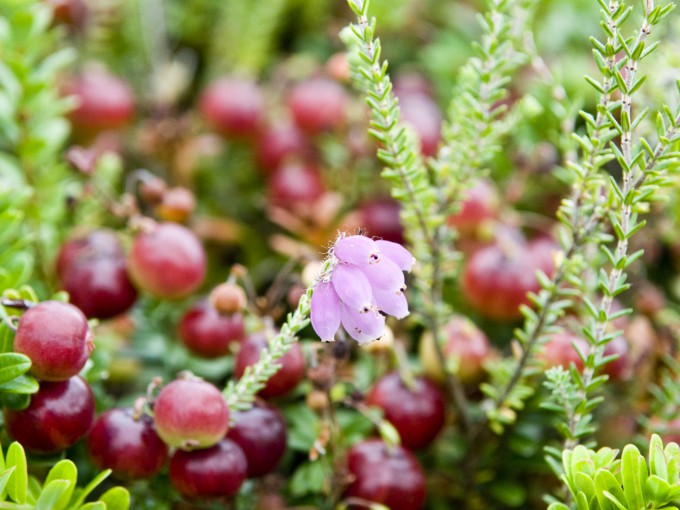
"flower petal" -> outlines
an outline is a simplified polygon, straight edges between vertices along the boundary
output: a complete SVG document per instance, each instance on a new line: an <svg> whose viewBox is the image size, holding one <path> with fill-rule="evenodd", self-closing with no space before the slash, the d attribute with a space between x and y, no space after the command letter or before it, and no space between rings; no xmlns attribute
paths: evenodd
<svg viewBox="0 0 680 510"><path fill-rule="evenodd" d="M314 330L322 341L333 341L335 334L340 326L341 321L340 304L339 298L333 286L330 282L320 282L315 287L312 295L310 307L311 323Z"/></svg>
<svg viewBox="0 0 680 510"><path fill-rule="evenodd" d="M407 249L400 244L394 242L383 240L375 241L382 255L388 258L397 264L398 267L403 271L410 272L415 262L415 259Z"/></svg>
<svg viewBox="0 0 680 510"><path fill-rule="evenodd" d="M350 336L361 344L372 341L384 335L385 317L378 312L377 308L372 307L364 311L357 311L349 307L343 305L341 308L341 317L342 325Z"/></svg>
<svg viewBox="0 0 680 510"><path fill-rule="evenodd" d="M343 263L339 263L333 269L331 277L332 284L340 300L346 305L357 311L371 306L373 302L371 285L365 275L355 266Z"/></svg>
<svg viewBox="0 0 680 510"><path fill-rule="evenodd" d="M354 235L338 239L334 246L333 251L334 255L341 261L357 265L368 264L378 260L380 255L380 251L375 241L365 236L359 235Z"/></svg>
<svg viewBox="0 0 680 510"><path fill-rule="evenodd" d="M405 279L402 271L397 264L388 258L383 256L376 263L357 266L369 281L371 286L387 290L399 290L405 288Z"/></svg>
<svg viewBox="0 0 680 510"><path fill-rule="evenodd" d="M373 295L376 305L382 312L394 316L398 319L402 319L409 314L408 304L404 293L400 290L396 291L373 288Z"/></svg>

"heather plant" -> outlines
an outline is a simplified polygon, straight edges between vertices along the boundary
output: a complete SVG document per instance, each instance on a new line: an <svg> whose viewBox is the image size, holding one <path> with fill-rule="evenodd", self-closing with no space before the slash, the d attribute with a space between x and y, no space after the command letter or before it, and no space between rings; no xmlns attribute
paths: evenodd
<svg viewBox="0 0 680 510"><path fill-rule="evenodd" d="M235 508L388 508L394 510L461 508L639 509L679 507L678 382L678 154L680 118L674 4L657 2L488 0L483 5L461 2L278 0L253 4L245 0L0 0L0 402L3 407L0 465L0 508Z"/></svg>

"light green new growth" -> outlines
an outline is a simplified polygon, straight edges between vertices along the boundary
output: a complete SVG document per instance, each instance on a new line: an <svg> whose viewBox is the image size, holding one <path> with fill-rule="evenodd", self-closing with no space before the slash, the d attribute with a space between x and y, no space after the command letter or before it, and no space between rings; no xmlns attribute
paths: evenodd
<svg viewBox="0 0 680 510"><path fill-rule="evenodd" d="M651 438L647 460L634 445L627 445L623 450L622 455L618 459L618 450L603 448L597 451L588 449L581 445L562 451L562 480L568 488L577 508L581 510L620 510L669 509L678 508L677 501L680 497L680 446L672 442L664 446L659 436L655 434ZM552 501L547 510L569 510L570 506L558 501Z"/></svg>

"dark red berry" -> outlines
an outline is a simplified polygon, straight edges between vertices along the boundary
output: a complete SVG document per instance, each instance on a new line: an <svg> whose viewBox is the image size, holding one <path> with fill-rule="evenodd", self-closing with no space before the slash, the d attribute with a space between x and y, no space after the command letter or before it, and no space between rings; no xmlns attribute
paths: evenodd
<svg viewBox="0 0 680 510"><path fill-rule="evenodd" d="M245 335L244 319L242 313L235 313L227 315L220 315L216 309L206 301L201 301L190 308L182 318L178 328L183 343L191 353L206 358L215 358L231 353L231 346L241 341Z"/></svg>
<svg viewBox="0 0 680 510"><path fill-rule="evenodd" d="M95 465L100 469L111 469L116 477L130 480L151 478L157 474L166 463L168 456L168 447L160 438L156 432L152 417L145 414L135 417L133 409L109 409L98 417L93 425L87 438L88 451Z"/></svg>
<svg viewBox="0 0 680 510"><path fill-rule="evenodd" d="M206 256L203 246L196 236L187 228L174 223L163 223L153 227L148 231L140 233L135 239L128 260L128 271L134 283L140 288L158 297L167 298L179 298L189 295L201 285L205 276L206 268Z"/></svg>
<svg viewBox="0 0 680 510"><path fill-rule="evenodd" d="M276 467L285 452L287 435L285 420L279 411L272 406L264 403L258 403L248 410L234 413L234 425L229 430L227 437L233 440L241 447L248 461L248 477L258 477L272 472Z"/></svg>
<svg viewBox="0 0 680 510"><path fill-rule="evenodd" d="M428 446L435 438L444 426L445 410L445 400L443 395L436 385L421 376L413 379L413 388L406 386L398 372L392 372L379 379L371 389L366 398L366 404L381 408L385 412L385 417L396 429L399 433L403 446L412 449L419 449Z"/></svg>
<svg viewBox="0 0 680 510"><path fill-rule="evenodd" d="M99 68L89 68L80 75L67 82L64 88L65 95L74 96L78 104L69 115L70 120L77 131L90 134L105 130L122 128L131 122L134 115L134 97L128 85L121 79Z"/></svg>
<svg viewBox="0 0 680 510"><path fill-rule="evenodd" d="M264 117L264 97L258 84L250 80L233 77L224 77L210 84L203 93L200 100L200 111L213 128L225 137L236 138L253 138L259 133Z"/></svg>
<svg viewBox="0 0 680 510"><path fill-rule="evenodd" d="M298 342L292 344L290 351L276 362L282 366L259 393L262 398L271 398L281 396L293 390L305 376L305 361L303 351ZM235 376L242 377L246 367L254 364L259 361L262 349L267 347L268 343L264 333L255 333L246 338L243 342L235 361Z"/></svg>
<svg viewBox="0 0 680 510"><path fill-rule="evenodd" d="M130 282L127 272L125 257L115 234L105 231L95 231L82 238L69 241L60 250L57 265L62 287L69 293L71 302L83 311L87 317L104 319L118 315L128 310L136 302L137 292Z"/></svg>
<svg viewBox="0 0 680 510"><path fill-rule="evenodd" d="M382 504L392 510L418 510L423 507L425 500L425 477L422 467L412 453L405 449L398 446L389 447L382 441L378 439L368 439L354 445L350 450L347 457L347 464L350 474L355 478L345 493L348 497L360 499ZM357 505L349 507L354 509L365 508Z"/></svg>
<svg viewBox="0 0 680 510"><path fill-rule="evenodd" d="M512 247L496 243L477 250L470 257L463 271L462 283L465 297L472 306L486 317L499 320L516 320L521 318L520 305L529 305L528 292L537 292L541 289L535 274L544 259L537 259L526 245L512 243Z"/></svg>
<svg viewBox="0 0 680 510"><path fill-rule="evenodd" d="M298 126L304 131L315 134L324 131L335 129L344 123L345 119L348 100L344 88L335 81L322 77L309 79L297 84L290 92L287 103Z"/></svg>
<svg viewBox="0 0 680 510"><path fill-rule="evenodd" d="M14 350L29 357L32 362L31 373L43 381L64 381L79 373L85 364L93 347L92 336L86 318L80 310L71 304L53 301L46 301L29 308L20 318L14 342Z"/></svg>
<svg viewBox="0 0 680 510"><path fill-rule="evenodd" d="M172 485L184 497L192 499L213 499L231 497L237 493L246 478L248 469L246 457L240 447L232 440L226 438L210 448L192 451L177 450L170 461L169 473Z"/></svg>
<svg viewBox="0 0 680 510"><path fill-rule="evenodd" d="M360 206L360 211L362 227L366 230L367 235L378 238L402 244L404 243L403 228L400 218L401 206L396 200L389 198L384 198L380 199L376 199L365 202Z"/></svg>
<svg viewBox="0 0 680 510"><path fill-rule="evenodd" d="M31 452L45 454L57 452L73 445L88 432L94 419L95 409L94 397L88 384L81 377L77 376L64 381L52 382L41 382L38 392L31 397L30 405L24 410L4 410L5 425L10 435Z"/></svg>
<svg viewBox="0 0 680 510"><path fill-rule="evenodd" d="M319 170L313 166L290 160L271 174L268 181L269 199L271 204L293 210L297 205L308 205L321 197L325 190Z"/></svg>
<svg viewBox="0 0 680 510"><path fill-rule="evenodd" d="M176 380L163 387L158 396L154 406L154 419L158 435L170 446L187 450L205 448L212 446L225 436L228 430L230 417L226 402L220 391L214 385L199 379L187 378Z"/></svg>
<svg viewBox="0 0 680 510"><path fill-rule="evenodd" d="M61 24L67 25L76 29L80 29L83 28L87 20L88 14L88 5L82 0L45 0L45 3L52 7L53 11L54 21Z"/></svg>

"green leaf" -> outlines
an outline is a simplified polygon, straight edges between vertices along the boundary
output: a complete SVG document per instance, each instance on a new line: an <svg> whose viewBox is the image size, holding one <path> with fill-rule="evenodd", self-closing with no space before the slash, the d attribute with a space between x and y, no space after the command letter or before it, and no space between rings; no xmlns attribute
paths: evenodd
<svg viewBox="0 0 680 510"><path fill-rule="evenodd" d="M290 486L291 493L297 497L309 494L316 494L321 493L324 485L325 477L325 473L321 461L315 461L313 462L307 462L303 464L296 470L291 479Z"/></svg>
<svg viewBox="0 0 680 510"><path fill-rule="evenodd" d="M668 472L667 479L668 483L674 486L677 485L680 478L680 445L674 442L672 442L667 444L664 451L667 462L667 468Z"/></svg>
<svg viewBox="0 0 680 510"><path fill-rule="evenodd" d="M6 383L27 372L31 366L31 360L25 355L17 353L8 353L10 352L0 354L0 384Z"/></svg>
<svg viewBox="0 0 680 510"><path fill-rule="evenodd" d="M612 473L606 469L602 468L597 471L594 478L595 480L595 487L597 499L602 510L616 509L616 507L611 498L614 498L622 502L625 501L625 496L620 484L620 483ZM609 497L605 494L609 493Z"/></svg>
<svg viewBox="0 0 680 510"><path fill-rule="evenodd" d="M55 510L64 508L63 503L64 496L68 496L73 490L74 482L67 480L54 480L45 485L36 503L36 510ZM68 498L65 502L68 503Z"/></svg>
<svg viewBox="0 0 680 510"><path fill-rule="evenodd" d="M2 471L0 475L0 501L5 501L5 494L6 486L11 476L15 469L14 467Z"/></svg>
<svg viewBox="0 0 680 510"><path fill-rule="evenodd" d="M8 449L6 456L6 467L9 468L16 468L7 485L7 490L10 498L14 501L21 504L26 503L28 481L27 462L24 450L20 443L14 441Z"/></svg>
<svg viewBox="0 0 680 510"><path fill-rule="evenodd" d="M622 456L621 469L621 474L624 493L628 507L635 509L640 509L644 508L646 504L644 494L644 490L647 474L647 467L644 458L639 451L634 445L629 444L624 447Z"/></svg>
<svg viewBox="0 0 680 510"><path fill-rule="evenodd" d="M92 480L87 484L83 490L79 493L75 503L73 504L73 508L80 508L83 503L89 494L111 474L111 470L108 469L101 472Z"/></svg>
<svg viewBox="0 0 680 510"><path fill-rule="evenodd" d="M39 385L35 378L27 374L23 374L1 385L0 386L0 392L4 392L10 394L30 395L35 393L39 390Z"/></svg>
<svg viewBox="0 0 680 510"><path fill-rule="evenodd" d="M47 486L54 481L60 480L70 482L68 488L62 495L58 502L54 505L54 510L59 510L66 509L70 501L77 483L77 467L73 462L67 459L65 459L58 462L49 472L45 480L45 486Z"/></svg>
<svg viewBox="0 0 680 510"><path fill-rule="evenodd" d="M665 503L669 502L670 492L671 487L665 480L656 475L652 475L647 478L644 489L646 498L656 506L665 504Z"/></svg>
<svg viewBox="0 0 680 510"><path fill-rule="evenodd" d="M127 510L130 505L130 494L124 487L115 487L110 489L100 497L100 501L106 504L107 510Z"/></svg>
<svg viewBox="0 0 680 510"><path fill-rule="evenodd" d="M107 510L107 506L106 503L100 502L91 502L78 507L78 510Z"/></svg>
<svg viewBox="0 0 680 510"><path fill-rule="evenodd" d="M658 476L665 481L668 479L668 469L667 465L662 441L659 435L653 434L650 441L649 451L648 455L649 461L650 474Z"/></svg>

